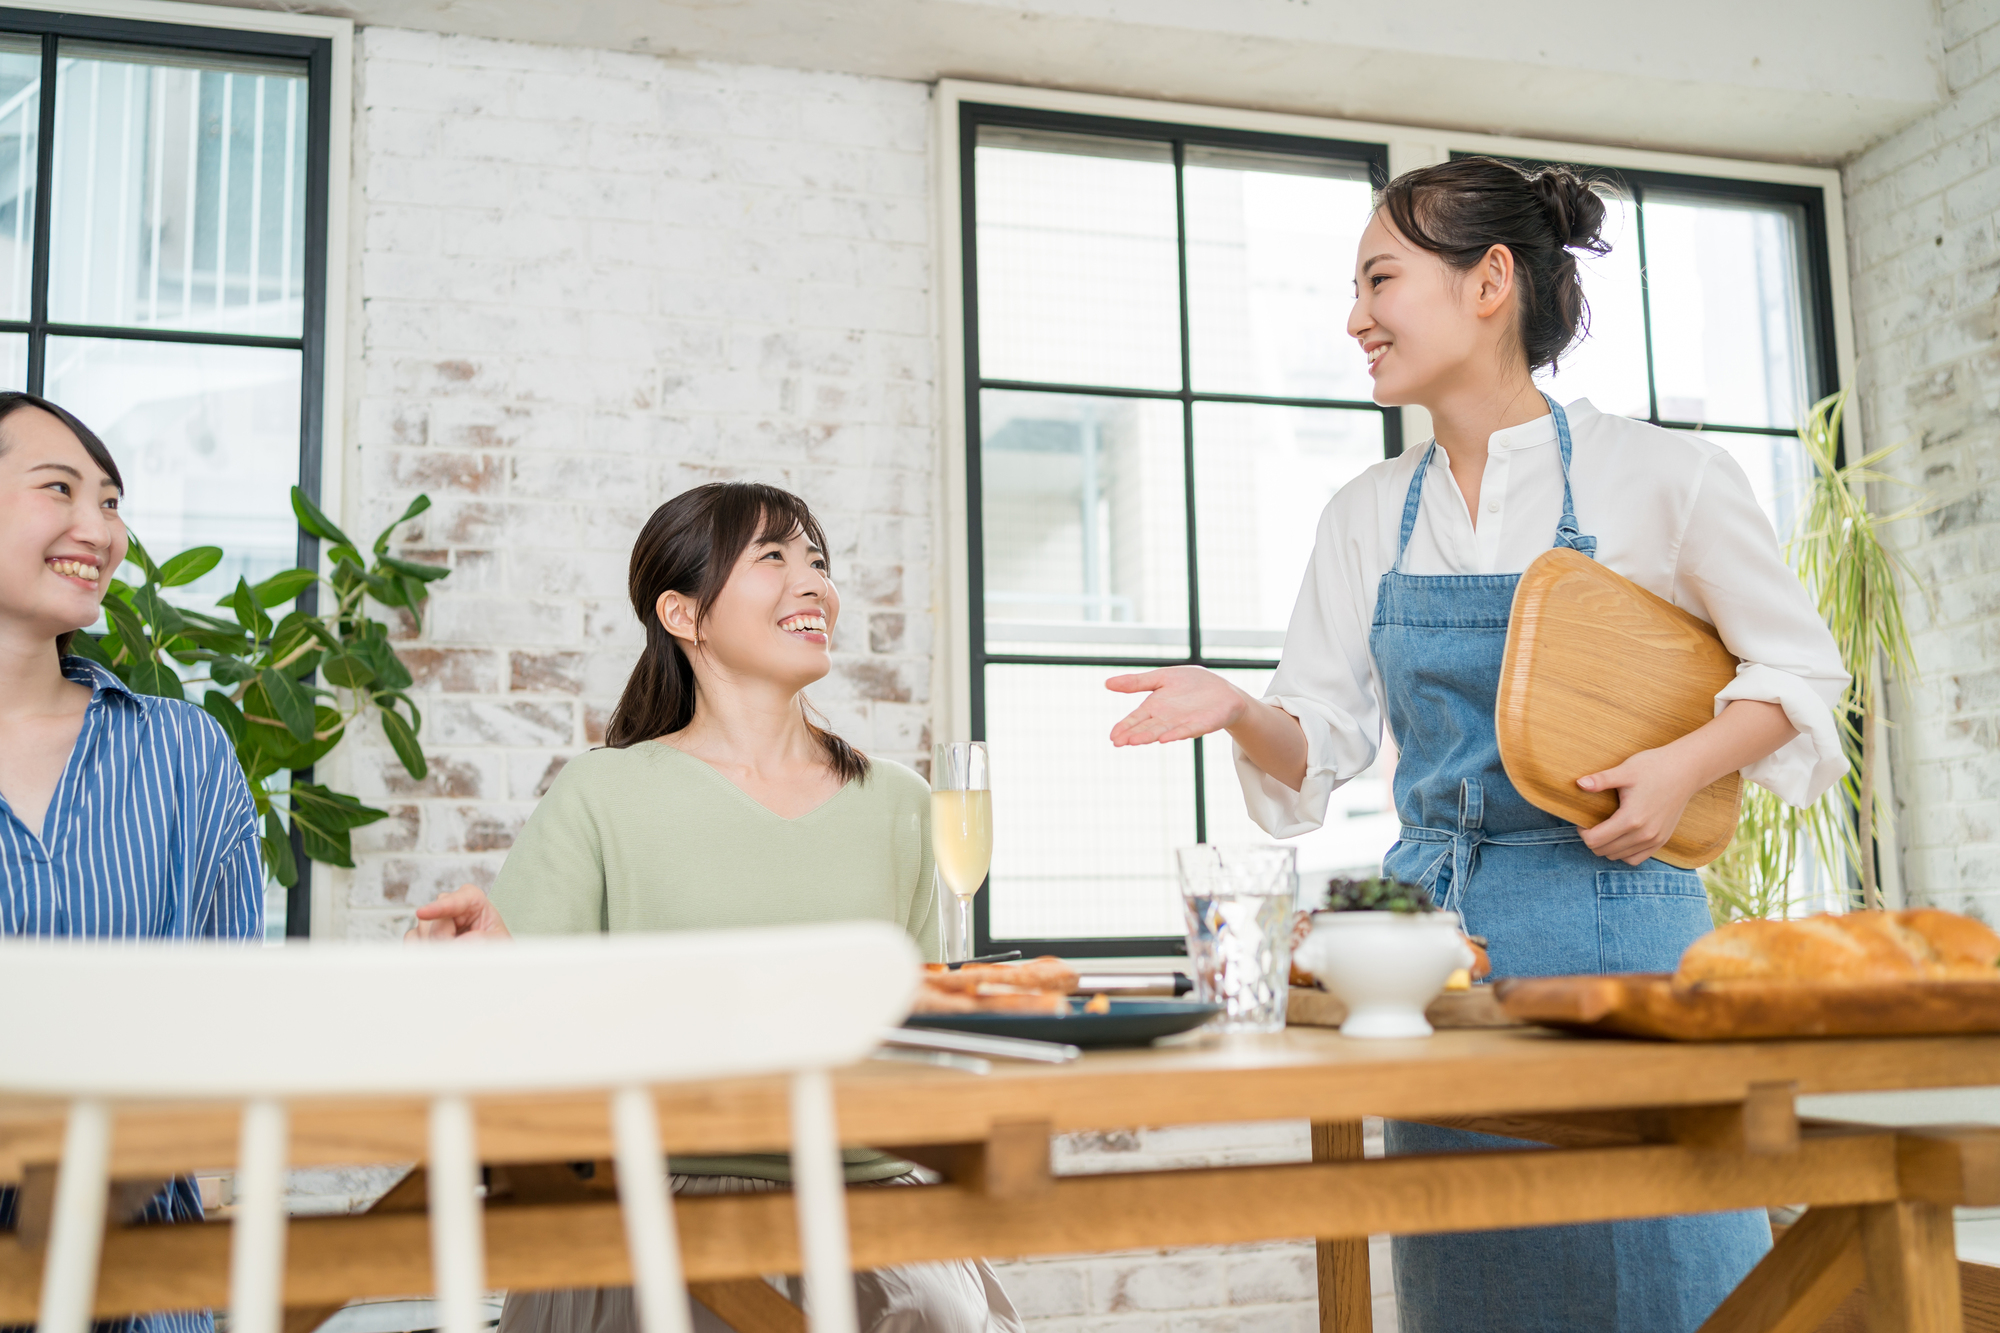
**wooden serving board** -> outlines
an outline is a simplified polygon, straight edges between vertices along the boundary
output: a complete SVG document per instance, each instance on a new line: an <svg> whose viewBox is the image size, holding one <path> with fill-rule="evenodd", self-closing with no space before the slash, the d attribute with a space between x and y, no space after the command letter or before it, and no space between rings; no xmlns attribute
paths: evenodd
<svg viewBox="0 0 2000 1333"><path fill-rule="evenodd" d="M1539 557L1522 574L1514 597L1496 701L1496 733L1505 772L1524 798L1540 809L1588 828L1617 810L1616 792L1583 792L1576 779L1617 766L1635 753L1680 739L1714 718L1714 695L1733 680L1738 663L1708 624L1574 550L1556 547ZM1695 794L1659 859L1687 869L1705 865L1725 850L1735 831L1740 800L1740 776L1733 773Z"/></svg>
<svg viewBox="0 0 2000 1333"><path fill-rule="evenodd" d="M1615 974L1607 975L1501 979L1493 985L1501 1008L1518 1021L1585 1032L1686 1041L1712 1041L1773 1038L1962 1034L2000 1032L2000 980L1893 981L1850 984L1746 981L1710 982L1677 988L1668 974Z"/></svg>
<svg viewBox="0 0 2000 1333"><path fill-rule="evenodd" d="M1491 987L1481 985L1466 991L1445 991L1427 1006L1425 1016L1435 1029L1523 1027L1523 1021L1504 1013ZM1288 995L1287 1026L1339 1027L1347 1017L1347 1007L1339 997L1318 988L1293 986Z"/></svg>

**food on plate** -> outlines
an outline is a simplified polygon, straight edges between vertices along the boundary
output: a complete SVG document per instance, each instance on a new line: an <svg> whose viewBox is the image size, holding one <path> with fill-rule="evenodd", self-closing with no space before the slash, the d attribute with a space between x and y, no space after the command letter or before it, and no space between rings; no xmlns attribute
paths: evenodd
<svg viewBox="0 0 2000 1333"><path fill-rule="evenodd" d="M1083 1007L1083 1012L1091 1014L1109 1014L1111 1010L1111 997L1107 994L1100 993L1089 1000Z"/></svg>
<svg viewBox="0 0 2000 1333"><path fill-rule="evenodd" d="M998 984L1025 989L1069 993L1076 987L1078 974L1058 957L1046 955L1029 961L1014 963L969 963L953 969L941 964L930 964L925 967L924 984L944 990L969 992L987 984Z"/></svg>
<svg viewBox="0 0 2000 1333"><path fill-rule="evenodd" d="M1917 909L1897 912L1871 911L1818 915L1792 920L1748 920L1729 923L1698 940L1684 952L1674 979L1679 984L1747 980L1781 980L1841 983L1904 980L2000 979L2000 935L1974 919L1938 909Z"/></svg>
<svg viewBox="0 0 2000 1333"><path fill-rule="evenodd" d="M1053 955L1022 963L1004 964L966 964L954 970L940 964L927 964L912 1011L918 1014L986 1013L1027 1013L1060 1014L1068 1012L1068 996L1077 984L1077 973Z"/></svg>

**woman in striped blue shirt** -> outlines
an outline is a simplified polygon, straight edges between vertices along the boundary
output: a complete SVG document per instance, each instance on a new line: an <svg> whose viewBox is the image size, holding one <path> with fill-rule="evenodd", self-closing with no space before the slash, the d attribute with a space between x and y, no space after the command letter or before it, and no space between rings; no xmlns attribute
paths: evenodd
<svg viewBox="0 0 2000 1333"><path fill-rule="evenodd" d="M123 482L103 442L68 412L32 394L0 392L0 934L102 938L260 938L263 902L256 813L241 769L222 729L204 711L181 700L136 694L100 666L65 652L73 633L95 622L106 589L129 545L118 507ZM147 1221L197 1220L202 1212L191 1181L166 1185L142 1210ZM213 1327L208 1313L187 1312L131 1320L142 1333L195 1333ZM14 1192L0 1189L0 1229L14 1225Z"/></svg>

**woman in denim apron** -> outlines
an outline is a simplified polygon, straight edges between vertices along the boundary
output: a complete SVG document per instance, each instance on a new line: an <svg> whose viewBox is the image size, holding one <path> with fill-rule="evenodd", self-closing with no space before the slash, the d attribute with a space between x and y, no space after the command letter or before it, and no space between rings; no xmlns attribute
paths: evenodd
<svg viewBox="0 0 2000 1333"><path fill-rule="evenodd" d="M1740 469L1721 451L1696 439L1541 396L1530 376L1576 342L1585 320L1573 249L1601 253L1602 202L1572 173L1472 158L1406 174L1387 186L1361 244L1351 328L1369 359L1378 403L1428 407L1439 434L1425 447L1367 470L1329 504L1271 691L1259 702L1202 668L1180 667L1114 679L1111 688L1149 696L1113 733L1114 744L1143 744L1229 730L1252 817L1277 837L1318 827L1331 789L1371 766L1384 720L1397 745L1393 795L1402 826L1384 871L1425 886L1487 941L1497 976L1668 970L1711 922L1698 875L1654 859L1694 791L1735 770L1802 805L1830 786L1845 766L1830 707L1847 681L1831 638L1788 567ZM1494 705L1512 598L1522 567L1552 545L1582 552L1712 622L1745 666L1717 699L1717 719L1687 737L1582 780L1587 790L1618 790L1619 811L1587 830L1532 807L1507 779L1497 750ZM1692 1333L1770 1246L1769 1224L1760 1211L1395 1240L1394 1260L1401 1327L1408 1333ZM1520 1142L1391 1121L1386 1134L1391 1154L1521 1149Z"/></svg>

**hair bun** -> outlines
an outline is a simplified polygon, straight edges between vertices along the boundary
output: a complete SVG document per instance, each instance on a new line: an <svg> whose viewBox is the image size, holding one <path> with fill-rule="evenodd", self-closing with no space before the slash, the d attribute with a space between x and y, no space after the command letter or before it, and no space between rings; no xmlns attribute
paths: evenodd
<svg viewBox="0 0 2000 1333"><path fill-rule="evenodd" d="M1530 176L1529 185L1544 207L1559 242L1567 247L1585 250L1595 254L1606 254L1610 247L1601 234L1606 214L1604 202L1588 182L1566 167L1549 166Z"/></svg>

